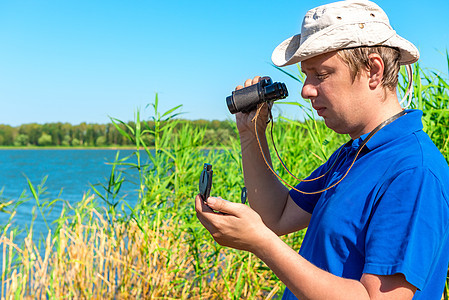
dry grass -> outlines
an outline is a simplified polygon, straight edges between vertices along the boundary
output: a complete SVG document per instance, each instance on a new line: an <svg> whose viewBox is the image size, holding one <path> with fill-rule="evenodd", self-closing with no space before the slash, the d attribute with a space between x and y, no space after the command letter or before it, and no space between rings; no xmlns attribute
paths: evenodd
<svg viewBox="0 0 449 300"><path fill-rule="evenodd" d="M41 253L33 242L32 231L27 235L22 247L20 241L15 240L14 232L7 227L0 239L3 258L2 275L3 299L25 298L40 299L86 298L91 299L214 299L270 299L277 291L280 285L273 280L269 270L261 270L259 260L249 254L245 255L245 261L241 260L242 253L221 248L200 246L205 251L199 255L191 255L197 251L190 232L176 230L180 224L171 224L169 220L139 224L134 220L127 222L111 222L94 208L89 207L90 221L83 225L80 215L75 216L75 222L63 224L56 234L48 233L44 246L45 252ZM92 198L83 199L86 205ZM14 256L19 263L15 265ZM238 296L233 294L239 292Z"/></svg>

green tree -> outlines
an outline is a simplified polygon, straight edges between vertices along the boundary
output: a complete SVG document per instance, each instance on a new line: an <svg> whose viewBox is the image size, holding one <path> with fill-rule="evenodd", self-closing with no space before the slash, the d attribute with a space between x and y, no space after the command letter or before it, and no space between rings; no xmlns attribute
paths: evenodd
<svg viewBox="0 0 449 300"><path fill-rule="evenodd" d="M147 134L142 136L142 139L145 143L147 147L150 147L155 145L155 138L153 134Z"/></svg>
<svg viewBox="0 0 449 300"><path fill-rule="evenodd" d="M23 134L19 134L15 139L14 141L14 145L17 146L27 146L29 143L29 139L28 135Z"/></svg>
<svg viewBox="0 0 449 300"><path fill-rule="evenodd" d="M87 124L84 122L76 126L75 127L74 138L78 139L79 144L77 145L83 145L85 144L87 129ZM72 144L73 146L73 141Z"/></svg>
<svg viewBox="0 0 449 300"><path fill-rule="evenodd" d="M102 146L106 145L106 137L104 136L99 136L96 140L96 146Z"/></svg>
<svg viewBox="0 0 449 300"><path fill-rule="evenodd" d="M19 134L27 135L29 140L28 141L29 144L34 145L38 145L38 140L39 138L42 134L42 125L35 123L31 123L29 124L25 124L20 126L19 129Z"/></svg>
<svg viewBox="0 0 449 300"><path fill-rule="evenodd" d="M216 145L221 145L228 146L230 145L231 137L231 133L229 130L222 128L218 128L216 131L216 141L217 141Z"/></svg>
<svg viewBox="0 0 449 300"><path fill-rule="evenodd" d="M43 132L41 136L39 137L38 141L38 145L41 146L48 146L52 145L52 136L44 132Z"/></svg>
<svg viewBox="0 0 449 300"><path fill-rule="evenodd" d="M73 138L71 142L72 146L80 146L81 144L80 140L76 138Z"/></svg>
<svg viewBox="0 0 449 300"><path fill-rule="evenodd" d="M0 145L13 145L14 143L14 135L15 135L17 131L16 128L14 128L8 125L0 125Z"/></svg>
<svg viewBox="0 0 449 300"><path fill-rule="evenodd" d="M63 138L63 142L62 140L61 145L66 146L70 146L71 138L67 133Z"/></svg>

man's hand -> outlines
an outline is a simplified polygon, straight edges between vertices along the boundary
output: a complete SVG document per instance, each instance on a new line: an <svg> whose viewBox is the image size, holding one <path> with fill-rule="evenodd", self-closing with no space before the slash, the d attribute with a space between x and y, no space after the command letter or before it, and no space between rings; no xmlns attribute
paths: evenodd
<svg viewBox="0 0 449 300"><path fill-rule="evenodd" d="M252 121L256 114L256 110L254 110L249 113L236 113L236 123L241 137L248 135L250 137L255 137L255 132L254 130L255 126ZM269 118L268 113L269 109L267 108L272 104L265 103L259 114L257 123L258 128L257 128L259 135L263 134L266 130L268 118ZM240 85L236 87L236 90L241 90L243 87L247 87L258 83L264 78L269 78L267 77L263 77L257 76L252 79L247 79L244 84L244 86Z"/></svg>
<svg viewBox="0 0 449 300"><path fill-rule="evenodd" d="M244 204L230 202L221 198L209 197L206 204L198 194L195 200L195 205L197 216L200 221L203 225L211 234L217 243L221 245L241 250L253 252L261 247L267 237L276 236L270 229L266 227L259 215L252 209Z"/></svg>

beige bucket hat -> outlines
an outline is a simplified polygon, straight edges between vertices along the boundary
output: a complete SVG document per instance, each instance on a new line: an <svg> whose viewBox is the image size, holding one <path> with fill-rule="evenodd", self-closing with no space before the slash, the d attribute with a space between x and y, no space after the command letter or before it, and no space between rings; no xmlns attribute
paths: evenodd
<svg viewBox="0 0 449 300"><path fill-rule="evenodd" d="M396 48L401 52L400 64L405 65L411 64L417 61L419 57L419 52L413 44L397 34L390 25L389 20L385 12L376 4L367 0L345 0L317 7L308 11L304 17L301 30L301 34L296 35L286 40L276 47L272 55L272 60L274 64L281 67L294 64L318 55L336 50L364 46L387 46Z"/></svg>

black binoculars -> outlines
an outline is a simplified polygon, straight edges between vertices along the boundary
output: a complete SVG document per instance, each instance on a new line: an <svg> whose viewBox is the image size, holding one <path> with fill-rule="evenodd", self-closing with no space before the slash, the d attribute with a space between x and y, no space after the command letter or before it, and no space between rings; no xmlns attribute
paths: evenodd
<svg viewBox="0 0 449 300"><path fill-rule="evenodd" d="M238 112L242 112L246 113L251 111L255 109L259 103L270 101L273 101L286 98L288 96L288 92L285 84L280 82L273 83L270 78L262 78L258 83L232 92L232 95L227 97L226 101L229 111L233 114Z"/></svg>

